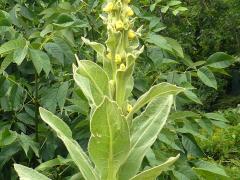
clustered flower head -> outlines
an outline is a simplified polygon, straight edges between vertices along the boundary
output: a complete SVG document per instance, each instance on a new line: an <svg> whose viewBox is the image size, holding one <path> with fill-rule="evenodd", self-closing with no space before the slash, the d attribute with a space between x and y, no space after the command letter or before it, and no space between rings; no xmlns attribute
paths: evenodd
<svg viewBox="0 0 240 180"><path fill-rule="evenodd" d="M109 63L112 68L110 71L111 73L111 77L110 81L116 82L118 85L116 77L118 73L125 73L129 67L133 66L137 57L141 53L142 47L139 51L138 46L139 46L138 41L139 32L134 31L134 26L133 28L134 20L134 12L129 4L132 0L107 0L107 3L104 4L103 9L104 14L102 17L107 26L107 30L108 38L106 42L107 47L105 57L107 61L105 62ZM125 111L130 112L131 110L131 106L126 104L125 105ZM106 66L109 67L109 65Z"/></svg>
<svg viewBox="0 0 240 180"><path fill-rule="evenodd" d="M132 1L130 0L110 0L105 4L103 8L103 12L106 13L108 18L107 23L109 33L109 36L114 36L114 34L119 33L118 36L122 38L119 40L118 44L114 47L108 47L108 51L106 54L106 58L115 62L117 66L117 69L122 70L126 68L119 68L124 66L122 65L126 66L124 58L121 54L126 54L130 52L123 52L128 48L129 42L130 41L132 41L137 38L137 34L132 28L132 23L130 18L134 15L134 11L132 9L128 4ZM113 48L117 49L116 50L115 52L111 52Z"/></svg>

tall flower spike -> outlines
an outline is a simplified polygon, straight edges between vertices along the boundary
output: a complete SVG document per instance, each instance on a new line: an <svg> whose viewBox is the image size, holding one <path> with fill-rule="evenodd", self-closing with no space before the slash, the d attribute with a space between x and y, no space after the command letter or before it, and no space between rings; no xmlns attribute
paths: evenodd
<svg viewBox="0 0 240 180"><path fill-rule="evenodd" d="M112 11L114 6L112 2L109 2L103 9L103 11L108 13Z"/></svg>
<svg viewBox="0 0 240 180"><path fill-rule="evenodd" d="M130 0L107 0L107 5L102 9L105 13L104 19L107 25L107 32L108 38L106 42L107 50L106 56L103 62L103 66L109 76L109 79L115 81L114 85L110 85L112 95L115 99L117 103L122 109L126 115L131 108L130 107L127 109L126 103L130 95L129 90L133 88L132 77L135 61L138 56L141 52L142 48L140 48L136 45L137 41L137 32L132 31L133 25L133 21L132 17L134 13L131 7L129 6Z"/></svg>

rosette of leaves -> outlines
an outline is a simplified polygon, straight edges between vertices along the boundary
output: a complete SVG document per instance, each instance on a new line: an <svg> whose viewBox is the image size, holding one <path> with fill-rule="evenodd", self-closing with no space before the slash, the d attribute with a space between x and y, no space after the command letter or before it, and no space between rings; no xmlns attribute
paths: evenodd
<svg viewBox="0 0 240 180"><path fill-rule="evenodd" d="M73 65L74 80L86 97L91 108L90 115L90 128L91 136L88 145L88 156L73 138L71 130L61 119L44 109L40 107L40 114L43 120L54 130L65 145L73 161L79 169L78 177L88 180L126 180L130 179L134 180L155 179L178 159L179 155L170 158L165 162L152 168L139 172L141 167L142 162L148 150L152 146L166 122L174 100L174 96L183 91L184 89L168 83L161 83L154 86L137 100L133 105L129 102L134 84L132 73L133 74L135 62L138 56L143 50L138 41L138 36L140 36L140 30L134 31L134 25L133 11L129 5L130 0L108 0L104 6L102 18L107 27L108 38L105 45L90 41L84 38L81 39L96 51L97 55L97 63L87 60L78 60L78 66ZM21 179L50 179L34 170L15 163L15 168Z"/></svg>

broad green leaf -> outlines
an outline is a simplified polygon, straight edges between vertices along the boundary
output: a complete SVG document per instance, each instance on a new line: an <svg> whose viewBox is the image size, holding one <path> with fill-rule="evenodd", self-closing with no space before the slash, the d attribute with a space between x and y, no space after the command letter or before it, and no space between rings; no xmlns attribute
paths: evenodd
<svg viewBox="0 0 240 180"><path fill-rule="evenodd" d="M35 168L36 170L41 171L45 171L56 166L65 165L73 161L71 160L73 159L64 159L63 157L59 156L57 158L50 160L40 164L40 165Z"/></svg>
<svg viewBox="0 0 240 180"><path fill-rule="evenodd" d="M172 85L168 83L161 83L159 84L154 86L147 92L140 97L137 101L133 107L133 110L129 113L128 118L128 119L141 108L145 105L151 101L155 98L159 96L160 96L175 95L185 90L183 89L185 88L178 87L174 85Z"/></svg>
<svg viewBox="0 0 240 180"><path fill-rule="evenodd" d="M11 144L15 141L17 137L17 133L13 131L11 131L7 129L2 129L4 130L0 131L0 147L6 146Z"/></svg>
<svg viewBox="0 0 240 180"><path fill-rule="evenodd" d="M206 161L196 161L198 162L194 163L195 167L193 169L199 176L207 180L217 180L215 179L222 180L230 180L229 176L225 173L224 169L219 166L216 165Z"/></svg>
<svg viewBox="0 0 240 180"><path fill-rule="evenodd" d="M58 90L57 97L58 106L59 106L62 113L63 109L67 96L69 85L67 81L63 83L62 83Z"/></svg>
<svg viewBox="0 0 240 180"><path fill-rule="evenodd" d="M72 133L69 127L59 118L50 112L42 108L39 109L41 118L52 128L55 130L59 138L62 140L66 147L72 159L78 167L81 172L86 179L98 180L98 178L95 171L92 166L90 161L87 156L77 142L72 139Z"/></svg>
<svg viewBox="0 0 240 180"><path fill-rule="evenodd" d="M70 14L63 13L61 14L57 17L57 22L55 23L53 23L53 25L63 28L69 27L70 26L74 24L74 20L72 16L70 15L72 14Z"/></svg>
<svg viewBox="0 0 240 180"><path fill-rule="evenodd" d="M28 136L22 133L21 134L20 136L19 134L20 143L27 157L28 157L28 153L30 146L31 148L37 157L39 157L39 150L38 143L34 142L31 137Z"/></svg>
<svg viewBox="0 0 240 180"><path fill-rule="evenodd" d="M51 65L50 60L47 54L44 52L40 50L32 49L30 49L30 51L31 59L35 67L38 74L40 74L43 69L46 74L47 75L48 75L52 68Z"/></svg>
<svg viewBox="0 0 240 180"><path fill-rule="evenodd" d="M5 43L0 46L0 54L3 54L8 53L14 50L19 48L23 48L26 44L26 40L24 39L13 39L15 40L11 40Z"/></svg>
<svg viewBox="0 0 240 180"><path fill-rule="evenodd" d="M168 128L166 128L162 130L158 137L158 141L159 140L167 145L173 149L177 150L178 151L182 151L184 154L184 150L181 145L178 138L177 133L176 131L167 129Z"/></svg>
<svg viewBox="0 0 240 180"><path fill-rule="evenodd" d="M176 0L172 0L166 5L171 6L175 6L181 4L183 2Z"/></svg>
<svg viewBox="0 0 240 180"><path fill-rule="evenodd" d="M79 62L78 60L79 67L74 73L74 79L76 83L80 88L81 89L88 100L91 106L98 106L103 100L104 96L109 96L109 80L107 75L103 69L95 63L90 61L84 60L80 60Z"/></svg>
<svg viewBox="0 0 240 180"><path fill-rule="evenodd" d="M40 33L40 36L43 37L52 32L53 30L53 25L52 24L48 24Z"/></svg>
<svg viewBox="0 0 240 180"><path fill-rule="evenodd" d="M167 37L165 37L165 38L170 45L171 45L172 49L176 52L179 57L184 58L184 55L183 50L180 44L175 40L171 38Z"/></svg>
<svg viewBox="0 0 240 180"><path fill-rule="evenodd" d="M45 121L55 132L56 130L56 133L60 135L61 134L65 134L63 135L70 138L72 137L72 133L70 128L68 127L66 123L49 111L40 107L39 109L40 115L43 121Z"/></svg>
<svg viewBox="0 0 240 180"><path fill-rule="evenodd" d="M97 169L101 172L101 179L116 180L117 173L119 169L122 164L126 159L129 151L130 145L130 138L128 125L126 120L121 111L116 103L112 101L105 97L103 102L95 111L92 117L91 122L91 136L89 144L89 152L92 159L95 164Z"/></svg>
<svg viewBox="0 0 240 180"><path fill-rule="evenodd" d="M20 65L22 63L26 56L28 52L28 48L27 44L24 48L20 48L15 50L13 56L13 61L18 65Z"/></svg>
<svg viewBox="0 0 240 180"><path fill-rule="evenodd" d="M49 54L57 60L63 65L64 65L64 55L63 51L59 45L55 43L46 43L44 46L44 48L47 52Z"/></svg>
<svg viewBox="0 0 240 180"><path fill-rule="evenodd" d="M184 94L191 100L199 104L202 104L201 100L200 100L196 94L189 90L185 90L187 91L184 91Z"/></svg>
<svg viewBox="0 0 240 180"><path fill-rule="evenodd" d="M201 149L197 143L194 137L195 136L193 136L190 134L181 134L182 138L182 144L184 147L188 155L196 157L203 157L204 154L203 153Z"/></svg>
<svg viewBox="0 0 240 180"><path fill-rule="evenodd" d="M11 63L13 60L13 54L8 54L4 59L1 64L0 70L0 74L2 74L5 70Z"/></svg>
<svg viewBox="0 0 240 180"><path fill-rule="evenodd" d="M161 9L161 11L162 13L166 13L170 7L168 6L163 6Z"/></svg>
<svg viewBox="0 0 240 180"><path fill-rule="evenodd" d="M215 89L217 89L217 82L214 75L208 68L204 66L205 67L200 67L202 68L198 69L197 74L201 81L206 85Z"/></svg>
<svg viewBox="0 0 240 180"><path fill-rule="evenodd" d="M103 56L104 55L106 50L105 51L105 46L99 43L95 42L91 42L87 39L83 37L82 38L83 42L88 45L92 47L97 53Z"/></svg>
<svg viewBox="0 0 240 180"><path fill-rule="evenodd" d="M226 68L230 66L230 65L234 63L235 59L231 56L225 53L221 52L218 52L210 56L207 60L207 66L215 68Z"/></svg>
<svg viewBox="0 0 240 180"><path fill-rule="evenodd" d="M134 119L132 124L131 133L131 148L127 160L121 168L120 175L119 173L120 180L124 180L129 179L138 173L140 167L143 159L149 147L150 148L157 138L161 130L165 124L171 109L173 102L173 95L165 95L167 96L157 98L150 103L142 114Z"/></svg>
<svg viewBox="0 0 240 180"><path fill-rule="evenodd" d="M149 34L147 38L147 42L154 44L162 49L172 52L173 52L173 50L171 46L168 42L166 38L162 36L155 34Z"/></svg>
<svg viewBox="0 0 240 180"><path fill-rule="evenodd" d="M18 174L20 178L20 180L52 180L42 174L38 173L37 171L22 165L18 164L14 164L14 167Z"/></svg>
<svg viewBox="0 0 240 180"><path fill-rule="evenodd" d="M157 177L164 171L166 171L169 167L170 166L174 164L177 159L178 159L180 155L177 155L179 156L169 158L167 161L160 165L144 171L135 176L136 177L131 178L131 180L156 180Z"/></svg>
<svg viewBox="0 0 240 180"><path fill-rule="evenodd" d="M224 122L228 122L228 120L222 115L224 114L216 113L205 113L204 116L210 119L211 119Z"/></svg>

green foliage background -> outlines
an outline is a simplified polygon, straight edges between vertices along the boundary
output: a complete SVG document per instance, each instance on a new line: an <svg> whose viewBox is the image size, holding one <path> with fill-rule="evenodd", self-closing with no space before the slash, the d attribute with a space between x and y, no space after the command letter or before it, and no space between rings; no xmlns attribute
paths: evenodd
<svg viewBox="0 0 240 180"><path fill-rule="evenodd" d="M138 0L132 2L132 7L137 16L136 27L144 26L140 44L145 45L145 51L138 60L135 75L135 83L133 98L142 95L151 85L165 81L185 87L189 89L188 94L182 94L176 98L176 109L172 112L167 125L145 159L143 167L156 165L177 152L181 152L181 158L173 168L158 179L197 179L211 177L202 175L202 171L220 179L224 168L231 179L240 179L239 114L237 105L240 101L238 92L234 90L239 84L240 16L240 2L236 0L224 0L210 1L206 0L158 1ZM69 179L76 170L63 145L56 136L39 117L38 107L43 107L51 111L63 119L72 129L74 138L85 148L89 135L89 109L86 99L78 88L74 84L72 77L72 63L75 63L74 53L81 58L96 61L96 54L80 40L82 36L94 41L103 42L106 38L106 30L100 18L103 1L95 0L82 1L78 0L67 1L47 0L34 1L30 0L0 0L0 8L0 52L1 56L0 79L0 179L18 179L12 165L15 162L31 167L36 168L53 179ZM212 173L203 168L209 163L216 164ZM223 56L226 61L216 68L215 62ZM225 52L220 56L210 58L215 52ZM47 164L39 164L54 159ZM226 54L233 55L234 59Z"/></svg>

